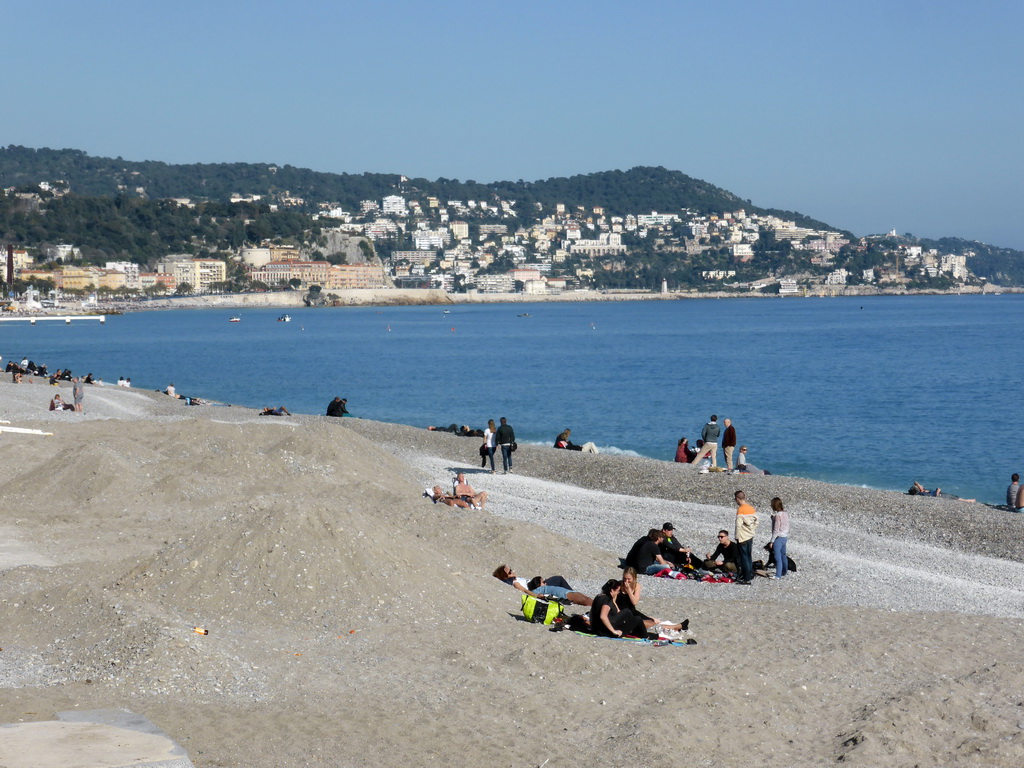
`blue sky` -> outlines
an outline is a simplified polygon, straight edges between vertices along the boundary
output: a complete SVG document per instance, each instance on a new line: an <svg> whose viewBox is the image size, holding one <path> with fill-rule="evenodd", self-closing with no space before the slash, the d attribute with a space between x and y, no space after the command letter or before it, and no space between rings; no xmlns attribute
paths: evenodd
<svg viewBox="0 0 1024 768"><path fill-rule="evenodd" d="M1024 45L1024 4L1007 2L869 1L564 2L267 2L1 2L6 67L0 79L0 144L82 149L90 154L177 163L234 161L279 163L333 172L377 171L484 181L542 178L658 164L719 185L759 205L799 211L861 235L894 229L924 237L958 236L1024 249Z"/></svg>

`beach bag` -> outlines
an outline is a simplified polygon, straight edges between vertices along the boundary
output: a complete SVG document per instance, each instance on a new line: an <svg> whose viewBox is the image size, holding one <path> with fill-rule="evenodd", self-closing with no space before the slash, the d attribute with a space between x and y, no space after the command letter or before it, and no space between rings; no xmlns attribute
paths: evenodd
<svg viewBox="0 0 1024 768"><path fill-rule="evenodd" d="M557 619L564 617L564 607L557 602L543 600L523 593L522 598L522 612L527 621L535 623L551 624Z"/></svg>
<svg viewBox="0 0 1024 768"><path fill-rule="evenodd" d="M518 448L518 446L516 442L512 442L510 446L510 452L516 452Z"/></svg>

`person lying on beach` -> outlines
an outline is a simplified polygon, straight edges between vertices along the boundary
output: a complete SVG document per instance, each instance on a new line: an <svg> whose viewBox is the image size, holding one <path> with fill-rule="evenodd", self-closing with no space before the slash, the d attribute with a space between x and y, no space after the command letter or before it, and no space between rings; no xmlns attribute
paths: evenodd
<svg viewBox="0 0 1024 768"><path fill-rule="evenodd" d="M552 576L545 579L537 575L531 580L516 576L515 571L508 566L503 564L497 567L492 575L501 581L533 597L548 598L553 598L578 605L589 606L593 603L593 599L573 589L562 576Z"/></svg>
<svg viewBox="0 0 1024 768"><path fill-rule="evenodd" d="M454 482L453 492L454 496L468 502L481 510L484 509L486 501L488 496L487 492L476 492L466 481L465 474L459 471Z"/></svg>
<svg viewBox="0 0 1024 768"><path fill-rule="evenodd" d="M907 493L910 495L917 495L931 497L939 497L968 502L976 502L976 499L967 499L951 494L943 494L940 488L932 490L927 489L915 480L912 486Z"/></svg>
<svg viewBox="0 0 1024 768"><path fill-rule="evenodd" d="M688 619L680 623L672 623L647 616L638 610L641 589L636 570L631 567L627 567L623 571L621 582L622 586L619 596L615 601L616 609L628 609L632 611L643 620L646 629L661 628L678 631L685 631L690 623Z"/></svg>
<svg viewBox="0 0 1024 768"><path fill-rule="evenodd" d="M594 442L588 442L582 445L578 445L571 442L570 437L572 430L568 428L557 436L554 444L554 448L591 453L595 454L599 453Z"/></svg>
<svg viewBox="0 0 1024 768"><path fill-rule="evenodd" d="M444 493L440 486L436 486L424 490L423 496L432 500L435 504L440 503L453 507L469 509L473 508L473 504L453 495L448 495Z"/></svg>
<svg viewBox="0 0 1024 768"><path fill-rule="evenodd" d="M289 411L282 405L276 408L265 407L262 411L260 415L271 415L275 416L286 415L291 415Z"/></svg>

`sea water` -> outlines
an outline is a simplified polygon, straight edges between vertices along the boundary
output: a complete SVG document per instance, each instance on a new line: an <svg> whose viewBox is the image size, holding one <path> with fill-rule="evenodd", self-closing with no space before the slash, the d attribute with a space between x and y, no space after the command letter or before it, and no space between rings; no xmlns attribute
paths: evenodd
<svg viewBox="0 0 1024 768"><path fill-rule="evenodd" d="M323 413L330 398L343 396L354 416L419 426L459 424L483 429L487 420L507 416L521 442L548 444L567 426L575 443L594 441L602 452L626 452L672 461L679 437L695 442L710 414L731 418L752 463L771 472L904 491L915 481L959 495L1000 504L1011 472L1024 472L1020 420L1024 295L809 298L468 305L373 308L293 309L291 323L279 322L280 309L157 311L109 317L106 323L0 324L0 350L6 359L28 357L39 363L94 375L113 385L119 376L130 377L135 388L163 389L173 381L179 393L255 407L284 405L294 413Z"/></svg>

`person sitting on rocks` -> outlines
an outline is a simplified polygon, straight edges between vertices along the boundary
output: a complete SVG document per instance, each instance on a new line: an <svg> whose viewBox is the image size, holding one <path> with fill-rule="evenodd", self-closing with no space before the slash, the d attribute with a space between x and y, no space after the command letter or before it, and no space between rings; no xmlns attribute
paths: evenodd
<svg viewBox="0 0 1024 768"><path fill-rule="evenodd" d="M551 598L572 603L578 605L589 606L593 603L593 599L573 589L562 576L552 576L545 579L538 575L529 581L522 577L518 577L509 566L502 564L491 574L496 578L533 597L546 598Z"/></svg>
<svg viewBox="0 0 1024 768"><path fill-rule="evenodd" d="M459 472L454 482L453 493L454 496L468 502L476 508L484 509L488 494L484 491L477 493L466 481L464 472Z"/></svg>
<svg viewBox="0 0 1024 768"><path fill-rule="evenodd" d="M662 528L663 537L659 545L662 555L667 561L671 562L676 569L682 571L704 571L703 560L691 551L690 547L682 545L675 536L674 525L670 522L665 522Z"/></svg>
<svg viewBox="0 0 1024 768"><path fill-rule="evenodd" d="M347 399L336 396L328 405L326 411L326 416L331 417L344 417L350 414L347 409Z"/></svg>
<svg viewBox="0 0 1024 768"><path fill-rule="evenodd" d="M714 552L707 552L704 564L705 569L712 571L719 571L732 574L737 573L738 548L734 542L730 540L728 531L723 529L718 532L718 544Z"/></svg>
<svg viewBox="0 0 1024 768"><path fill-rule="evenodd" d="M65 403L59 393L54 395L49 405L49 411L65 411L67 410L74 411L74 404Z"/></svg>
<svg viewBox="0 0 1024 768"><path fill-rule="evenodd" d="M593 442L588 442L582 445L576 445L570 441L571 429L567 428L557 436L554 445L555 449L563 449L597 454L599 452L596 446Z"/></svg>
<svg viewBox="0 0 1024 768"><path fill-rule="evenodd" d="M657 529L650 529L648 534L638 539L633 545L624 559L624 566L635 568L638 573L649 575L662 575L671 578L684 579L683 575L676 570L674 564L664 558L659 545L664 538L664 533Z"/></svg>

